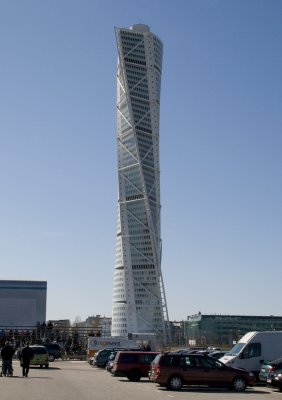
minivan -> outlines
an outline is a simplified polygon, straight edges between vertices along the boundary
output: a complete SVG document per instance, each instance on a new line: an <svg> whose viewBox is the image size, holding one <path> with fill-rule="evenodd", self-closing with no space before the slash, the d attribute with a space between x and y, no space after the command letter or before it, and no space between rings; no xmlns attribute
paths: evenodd
<svg viewBox="0 0 282 400"><path fill-rule="evenodd" d="M148 373L152 362L159 353L158 352L144 351L119 351L116 355L115 359L113 360L113 364L111 372L113 376L123 377L127 377L131 381L139 381L143 377L148 377Z"/></svg>
<svg viewBox="0 0 282 400"><path fill-rule="evenodd" d="M256 380L253 373L246 371L229 367L216 359L207 355L196 353L171 353L159 354L152 363L149 375L150 381L156 382L161 386L171 390L180 390L183 385L204 385L212 387L223 387L240 391L244 391L247 386L254 386Z"/></svg>
<svg viewBox="0 0 282 400"><path fill-rule="evenodd" d="M47 349L45 346L37 345L31 345L30 348L31 349L33 353L33 357L30 361L30 366L39 365L42 369L44 365L47 369L49 366L49 357ZM20 364L22 368L22 359L20 359Z"/></svg>

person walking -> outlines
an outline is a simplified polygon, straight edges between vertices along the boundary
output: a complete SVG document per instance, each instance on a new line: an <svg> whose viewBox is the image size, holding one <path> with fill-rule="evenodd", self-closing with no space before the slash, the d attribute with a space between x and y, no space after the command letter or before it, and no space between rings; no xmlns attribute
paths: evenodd
<svg viewBox="0 0 282 400"><path fill-rule="evenodd" d="M7 376L11 376L13 375L12 360L14 353L14 351L11 345L8 341L6 341L4 346L1 351L2 363L2 370L1 375Z"/></svg>
<svg viewBox="0 0 282 400"><path fill-rule="evenodd" d="M20 359L21 357L22 369L22 376L24 377L28 377L30 362L30 361L33 357L33 352L31 348L29 346L29 342L27 342L25 347L21 350Z"/></svg>

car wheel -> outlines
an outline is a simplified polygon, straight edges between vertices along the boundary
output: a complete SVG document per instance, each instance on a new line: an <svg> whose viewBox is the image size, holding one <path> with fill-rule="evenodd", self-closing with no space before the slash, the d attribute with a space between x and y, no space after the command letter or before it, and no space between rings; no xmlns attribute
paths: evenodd
<svg viewBox="0 0 282 400"><path fill-rule="evenodd" d="M40 365L40 368L43 368L43 365Z"/></svg>
<svg viewBox="0 0 282 400"><path fill-rule="evenodd" d="M182 388L183 384L182 378L178 376L174 376L169 379L167 387L172 390L180 390Z"/></svg>
<svg viewBox="0 0 282 400"><path fill-rule="evenodd" d="M52 362L55 360L55 359L54 355L50 354L49 357L49 361Z"/></svg>
<svg viewBox="0 0 282 400"><path fill-rule="evenodd" d="M240 392L244 391L246 388L246 383L244 379L240 377L238 377L234 379L233 384L233 386L232 384L234 390Z"/></svg>
<svg viewBox="0 0 282 400"><path fill-rule="evenodd" d="M45 368L49 368L49 364L47 364L46 363Z"/></svg>
<svg viewBox="0 0 282 400"><path fill-rule="evenodd" d="M140 380L141 378L141 374L139 370L132 370L127 376L127 378L131 381L135 381L135 382Z"/></svg>

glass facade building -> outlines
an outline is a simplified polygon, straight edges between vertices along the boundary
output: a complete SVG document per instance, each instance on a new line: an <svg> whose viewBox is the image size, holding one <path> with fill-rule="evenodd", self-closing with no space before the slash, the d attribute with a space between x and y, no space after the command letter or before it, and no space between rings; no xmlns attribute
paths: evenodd
<svg viewBox="0 0 282 400"><path fill-rule="evenodd" d="M117 80L117 139L118 161L118 207L116 253L113 291L112 336L127 336L135 333L142 334L154 334L164 343L169 340L169 325L167 307L161 269L161 222L159 148L159 128L160 98L162 63L162 41L152 33L147 25L134 25L129 29L115 28L118 53Z"/></svg>
<svg viewBox="0 0 282 400"><path fill-rule="evenodd" d="M273 330L282 331L282 317L278 316L255 316L233 315L222 315L218 314L205 315L200 313L188 317L185 323L185 334L187 345L204 347L211 346L216 346L224 348L230 348L243 336L248 332L255 331L269 331Z"/></svg>
<svg viewBox="0 0 282 400"><path fill-rule="evenodd" d="M0 280L0 328L10 327L8 328L17 327L33 327L38 323L40 323L46 320L46 309L47 287L47 281L32 281L10 280Z"/></svg>

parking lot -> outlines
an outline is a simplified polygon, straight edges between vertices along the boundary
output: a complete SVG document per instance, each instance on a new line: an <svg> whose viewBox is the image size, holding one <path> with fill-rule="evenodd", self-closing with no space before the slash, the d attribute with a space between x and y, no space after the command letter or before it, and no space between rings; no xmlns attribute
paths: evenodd
<svg viewBox="0 0 282 400"><path fill-rule="evenodd" d="M223 389L215 389L187 387L178 392L167 390L159 387L155 384L148 381L148 379L143 379L139 382L131 382L124 378L117 378L113 377L105 370L90 366L86 361L56 361L50 364L50 369L41 368L32 368L28 378L22 378L19 364L16 360L14 363L14 376L10 378L4 377L0 378L1 395L1 399L8 400L13 400L16 398L19 400L39 400L46 400L52 398L59 400L94 400L122 400L126 399L143 400L168 400L172 399L179 400L226 400L230 399L234 400L249 399L247 400L269 399L274 400L278 399L282 400L282 393L270 389L262 386L258 386L248 389L243 393L237 393Z"/></svg>

